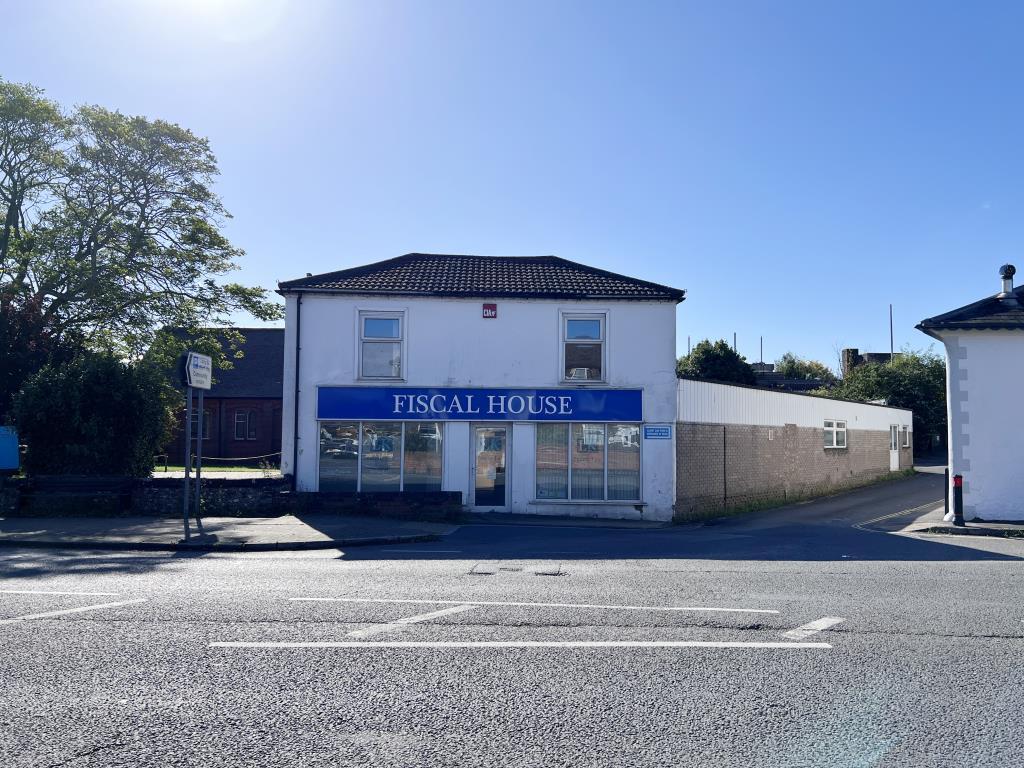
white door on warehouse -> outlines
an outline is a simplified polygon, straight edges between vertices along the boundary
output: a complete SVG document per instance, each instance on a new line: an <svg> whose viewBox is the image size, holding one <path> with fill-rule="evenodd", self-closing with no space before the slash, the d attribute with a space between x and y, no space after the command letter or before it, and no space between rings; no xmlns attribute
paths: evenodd
<svg viewBox="0 0 1024 768"><path fill-rule="evenodd" d="M890 425L890 442L889 447L890 471L898 471L900 467L899 425Z"/></svg>

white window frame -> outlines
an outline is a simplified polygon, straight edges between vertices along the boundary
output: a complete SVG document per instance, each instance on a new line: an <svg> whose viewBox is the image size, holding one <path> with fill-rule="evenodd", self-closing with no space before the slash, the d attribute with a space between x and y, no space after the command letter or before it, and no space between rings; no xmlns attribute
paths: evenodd
<svg viewBox="0 0 1024 768"><path fill-rule="evenodd" d="M911 431L909 425L902 425L902 439L901 444L902 448L909 448L911 443L910 442L910 437Z"/></svg>
<svg viewBox="0 0 1024 768"><path fill-rule="evenodd" d="M846 420L830 419L824 420L824 447L826 450L835 449L848 449L848 429ZM842 443L840 446L838 437L842 435Z"/></svg>
<svg viewBox="0 0 1024 768"><path fill-rule="evenodd" d="M401 310L364 310L360 309L357 313L356 344L356 351L358 371L358 379L368 381L406 381L407 376L406 367L406 312ZM365 342L374 343L398 343L400 351L399 370L399 376L373 376L365 374L363 370L363 346ZM397 339L365 338L364 333L364 319L397 319L399 323L399 334Z"/></svg>
<svg viewBox="0 0 1024 768"><path fill-rule="evenodd" d="M255 421L256 421L256 415L254 409L244 408L239 408L234 411L233 422L233 440L238 441L253 441L258 439ZM244 435L241 437L238 436L239 416L244 416Z"/></svg>
<svg viewBox="0 0 1024 768"><path fill-rule="evenodd" d="M608 311L569 311L561 310L559 314L559 371L558 378L561 383L582 386L589 386L607 384L609 380L609 373L608 369L609 357L608 350L609 344ZM601 347L601 378L582 380L568 378L566 374L565 362L566 356L566 346L570 343L598 343ZM600 340L591 341L587 340L571 340L567 338L568 320L599 320L601 329Z"/></svg>

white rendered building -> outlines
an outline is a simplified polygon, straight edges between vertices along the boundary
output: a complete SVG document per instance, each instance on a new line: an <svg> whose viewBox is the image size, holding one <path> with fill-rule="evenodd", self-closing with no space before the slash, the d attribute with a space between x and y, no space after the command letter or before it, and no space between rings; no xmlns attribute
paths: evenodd
<svg viewBox="0 0 1024 768"><path fill-rule="evenodd" d="M1005 264L1000 271L1002 283L1000 293L963 307L922 321L916 328L942 342L947 352L947 404L950 477L960 474L963 478L964 517L968 519L999 520L1024 520L1024 502L1021 495L1022 462L1024 458L1024 422L1021 404L1024 399L1024 288L1013 288L1014 266Z"/></svg>
<svg viewBox="0 0 1024 768"><path fill-rule="evenodd" d="M470 510L671 520L675 498L675 308L686 292L552 257L495 257L410 254L387 261L281 283L278 290L287 299L281 471L292 476L298 492L458 491Z"/></svg>

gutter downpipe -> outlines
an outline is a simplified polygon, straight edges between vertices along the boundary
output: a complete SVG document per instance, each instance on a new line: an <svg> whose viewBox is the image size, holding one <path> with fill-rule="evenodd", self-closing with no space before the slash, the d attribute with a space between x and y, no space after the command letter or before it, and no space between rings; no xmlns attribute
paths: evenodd
<svg viewBox="0 0 1024 768"><path fill-rule="evenodd" d="M293 493L297 492L297 475L299 428L299 397L301 333L301 317L302 293L298 291L296 309L296 337L293 412L293 459L291 489Z"/></svg>

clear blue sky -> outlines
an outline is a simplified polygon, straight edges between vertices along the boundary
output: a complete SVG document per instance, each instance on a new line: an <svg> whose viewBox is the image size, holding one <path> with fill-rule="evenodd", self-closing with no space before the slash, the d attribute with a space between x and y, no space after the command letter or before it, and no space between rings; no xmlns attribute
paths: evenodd
<svg viewBox="0 0 1024 768"><path fill-rule="evenodd" d="M763 333L767 361L788 350L835 365L837 348L888 349L888 304L895 304L896 345L928 346L915 322L998 290L997 266L1009 259L1024 268L1024 57L1022 4L943 2L619 2L331 2L327 0L35 0L6 7L0 76L40 86L62 104L96 103L130 113L173 120L210 139L223 173L218 188L233 217L227 232L247 253L239 279L272 288L276 281L383 259L411 251L560 256L689 290L678 314L679 340L739 336L739 350L753 362Z"/></svg>

